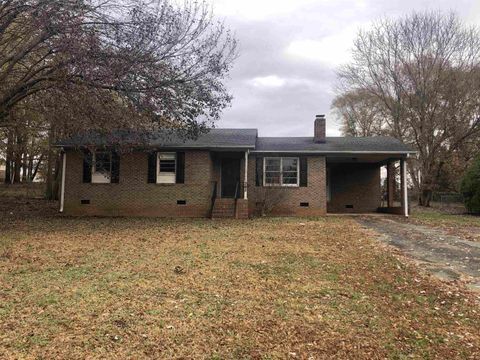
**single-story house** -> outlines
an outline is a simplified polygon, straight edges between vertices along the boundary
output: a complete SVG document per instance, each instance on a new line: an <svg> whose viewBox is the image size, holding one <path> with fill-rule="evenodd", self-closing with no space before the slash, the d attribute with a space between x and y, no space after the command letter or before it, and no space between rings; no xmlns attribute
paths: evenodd
<svg viewBox="0 0 480 360"><path fill-rule="evenodd" d="M140 148L127 152L110 151L101 137L88 140L89 146L73 138L56 144L63 150L63 164L60 211L73 215L195 217L228 217L245 218L263 212L279 215L317 216L329 213L361 213L382 211L408 215L406 172L405 160L416 152L398 140L388 137L325 137L325 116L319 114L315 119L313 137L259 137L256 129L213 129L194 140L182 140L175 137L153 136ZM394 207L393 197L395 178L392 171L394 163L399 161L401 166L401 206ZM388 204L382 207L381 166L388 168ZM126 135L120 141L131 141Z"/></svg>

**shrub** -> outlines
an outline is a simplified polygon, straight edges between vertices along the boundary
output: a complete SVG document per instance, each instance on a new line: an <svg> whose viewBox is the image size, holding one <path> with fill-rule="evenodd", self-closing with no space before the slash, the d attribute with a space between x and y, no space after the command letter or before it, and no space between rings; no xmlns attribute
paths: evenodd
<svg viewBox="0 0 480 360"><path fill-rule="evenodd" d="M474 161L471 167L467 171L462 181L460 190L463 194L465 206L470 213L480 214L480 155Z"/></svg>

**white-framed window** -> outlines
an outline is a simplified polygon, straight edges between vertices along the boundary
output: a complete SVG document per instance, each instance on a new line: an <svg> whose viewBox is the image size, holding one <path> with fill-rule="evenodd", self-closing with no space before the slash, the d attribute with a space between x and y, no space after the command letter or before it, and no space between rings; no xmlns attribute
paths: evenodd
<svg viewBox="0 0 480 360"><path fill-rule="evenodd" d="M111 181L112 160L112 156L111 152L107 151L95 151L92 157L92 174L91 183L110 183Z"/></svg>
<svg viewBox="0 0 480 360"><path fill-rule="evenodd" d="M157 155L157 183L176 183L176 153L159 152Z"/></svg>
<svg viewBox="0 0 480 360"><path fill-rule="evenodd" d="M299 186L299 158L293 157L264 157L264 174L263 178L264 186L286 186L295 187Z"/></svg>

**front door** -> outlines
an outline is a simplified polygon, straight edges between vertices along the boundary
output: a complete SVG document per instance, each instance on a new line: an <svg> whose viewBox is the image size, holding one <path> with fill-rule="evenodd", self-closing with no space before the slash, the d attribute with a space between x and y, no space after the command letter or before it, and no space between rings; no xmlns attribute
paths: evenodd
<svg viewBox="0 0 480 360"><path fill-rule="evenodd" d="M235 193L237 188L237 183L240 187L240 159L223 158L221 162L221 196L224 198L231 198L235 197ZM237 190L240 191L240 189Z"/></svg>

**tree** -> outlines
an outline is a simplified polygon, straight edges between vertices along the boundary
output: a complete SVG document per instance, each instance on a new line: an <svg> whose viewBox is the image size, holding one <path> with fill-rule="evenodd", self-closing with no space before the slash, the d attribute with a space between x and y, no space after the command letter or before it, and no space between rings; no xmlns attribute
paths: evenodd
<svg viewBox="0 0 480 360"><path fill-rule="evenodd" d="M333 100L332 108L342 121L342 133L346 136L369 136L378 135L382 133L383 110L376 98L364 90L359 90L339 95Z"/></svg>
<svg viewBox="0 0 480 360"><path fill-rule="evenodd" d="M464 197L465 206L470 213L480 214L480 156L478 156L473 163L466 173L462 181L461 186L461 191Z"/></svg>
<svg viewBox="0 0 480 360"><path fill-rule="evenodd" d="M381 125L376 127L375 133L387 134L412 145L418 152L418 159L409 163L409 173L412 181L419 193L419 205L429 206L432 192L435 188L442 171L450 156L466 142L480 134L480 32L478 28L465 26L454 13L444 15L438 12L414 13L398 20L383 20L374 24L372 30L359 32L353 48L353 61L338 72L343 95L360 92L368 94L382 113Z"/></svg>
<svg viewBox="0 0 480 360"><path fill-rule="evenodd" d="M60 88L66 85L87 87L102 92L114 93L119 101L135 108L139 115L148 114L151 124L165 126L165 120L178 127L188 128L203 127L210 121L218 119L220 112L232 100L222 82L229 70L236 54L236 41L223 24L215 21L206 2L186 1L183 7L172 5L169 0L139 1L87 0L5 0L0 6L0 126L15 126L9 115L10 110L23 100L34 94Z"/></svg>

